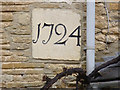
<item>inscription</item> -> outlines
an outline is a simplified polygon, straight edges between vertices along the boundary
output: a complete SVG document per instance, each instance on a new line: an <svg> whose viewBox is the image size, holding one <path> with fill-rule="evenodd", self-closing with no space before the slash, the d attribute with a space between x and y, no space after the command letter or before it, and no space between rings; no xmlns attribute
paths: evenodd
<svg viewBox="0 0 120 90"><path fill-rule="evenodd" d="M37 37L37 38L31 41L35 44L39 41L37 40L41 38L40 37L41 33L42 35L41 30L45 30L43 28L49 27L50 29L50 31L49 36L47 40L42 40L42 44L47 44L50 40L52 36L53 32L54 31L56 35L61 36L62 36L59 40L54 43L56 45L60 44L60 45L64 44L62 45L66 45L66 42L70 39L68 38L73 38L73 37L77 39L77 43L76 46L80 46L80 36L81 38L80 33L80 26L79 26L74 30L73 31L68 37L67 39L63 41L63 40L67 33L67 29L65 25L60 23L61 24L56 24L58 25L44 23L42 27L41 24L42 23L38 24ZM62 30L65 32L61 33L63 32L58 32L58 28L60 27L64 28ZM77 32L77 35L74 34ZM55 26L55 30L54 28Z"/></svg>

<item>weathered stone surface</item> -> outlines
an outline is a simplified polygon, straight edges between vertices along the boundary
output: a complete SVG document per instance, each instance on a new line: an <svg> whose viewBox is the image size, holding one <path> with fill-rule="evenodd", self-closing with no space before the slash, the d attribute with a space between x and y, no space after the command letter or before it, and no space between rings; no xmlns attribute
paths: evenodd
<svg viewBox="0 0 120 90"><path fill-rule="evenodd" d="M29 75L39 74L43 74L44 73L43 69L3 69L3 73L2 71L3 74L14 75L28 75L31 74Z"/></svg>
<svg viewBox="0 0 120 90"><path fill-rule="evenodd" d="M102 30L101 29L95 28L95 34L100 33Z"/></svg>
<svg viewBox="0 0 120 90"><path fill-rule="evenodd" d="M21 2L2 2L2 5L26 5L31 3L26 1L24 1L26 2L19 1Z"/></svg>
<svg viewBox="0 0 120 90"><path fill-rule="evenodd" d="M104 4L102 3L98 3L100 4L96 4L95 7L95 14L98 15L105 15L106 13L104 6Z"/></svg>
<svg viewBox="0 0 120 90"><path fill-rule="evenodd" d="M108 24L106 18L102 16L98 16L96 15L95 19L96 19L95 23L95 27L99 29L103 29L107 28Z"/></svg>
<svg viewBox="0 0 120 90"><path fill-rule="evenodd" d="M95 44L96 45L95 48L97 52L99 50L100 51L105 49L106 48L106 44L102 42L98 41L96 41Z"/></svg>
<svg viewBox="0 0 120 90"><path fill-rule="evenodd" d="M35 75L22 75L24 76L19 75L15 75L13 76L13 80L16 82L29 82L38 81L42 81L42 76L44 75L37 75L33 74Z"/></svg>
<svg viewBox="0 0 120 90"><path fill-rule="evenodd" d="M35 3L34 5L35 7L44 8L59 8L60 4L58 3Z"/></svg>
<svg viewBox="0 0 120 90"><path fill-rule="evenodd" d="M1 16L2 14L2 19L0 20L5 21L12 21L13 19L13 13L9 12L8 13L4 12L6 13L0 13Z"/></svg>
<svg viewBox="0 0 120 90"><path fill-rule="evenodd" d="M109 35L107 36L108 40L108 43L112 43L118 40L118 36L113 35Z"/></svg>
<svg viewBox="0 0 120 90"><path fill-rule="evenodd" d="M13 75L3 75L2 78L2 82L9 82L13 81Z"/></svg>
<svg viewBox="0 0 120 90"><path fill-rule="evenodd" d="M16 50L24 50L29 49L30 45L25 43L12 43L11 45L11 49Z"/></svg>
<svg viewBox="0 0 120 90"><path fill-rule="evenodd" d="M32 56L35 58L49 59L66 60L79 60L80 58L80 51L81 47L78 47L76 46L78 42L76 42L76 39L71 39L70 37L68 41L67 39L72 32L79 26L81 25L80 20L81 20L81 16L78 13L71 10L63 9L34 9L32 12L32 40L34 40L36 39L38 24L41 23L41 25L44 25L45 22L51 23L52 25L52 22L55 26L59 26L58 31L56 34L52 34L52 36L50 40L47 44L43 44L49 39L44 39L46 38L50 35L48 31L48 28L43 28L40 33L41 40L39 37L39 41L37 43L33 43L32 41ZM65 38L58 44L54 44L56 43L56 41L60 40L58 36L56 36L59 31L59 36L61 32L61 36L64 35L65 30L63 29L62 28L64 24L65 27L67 27ZM63 25L59 25L57 25L61 22ZM64 44L60 44L60 43L64 42L62 43ZM79 44L81 43L80 41ZM62 14L62 18L61 16ZM61 28L61 31L60 29ZM64 43L65 42L67 43Z"/></svg>
<svg viewBox="0 0 120 90"><path fill-rule="evenodd" d="M119 3L109 3L109 10L119 10Z"/></svg>
<svg viewBox="0 0 120 90"><path fill-rule="evenodd" d="M31 43L32 39L31 41L31 37L26 37L28 36L24 37L26 36L13 36L12 39L13 42L16 43L27 43L27 44Z"/></svg>
<svg viewBox="0 0 120 90"><path fill-rule="evenodd" d="M98 34L96 34L95 38L96 40L105 42L105 35L104 35L100 33Z"/></svg>
<svg viewBox="0 0 120 90"><path fill-rule="evenodd" d="M2 28L7 28L5 27L11 26L12 23L10 22L2 22L1 21L0 26L2 26Z"/></svg>
<svg viewBox="0 0 120 90"><path fill-rule="evenodd" d="M20 68L38 68L36 67L40 68L44 67L44 64L42 63L3 63L2 68L4 69L8 69L17 68L15 69Z"/></svg>
<svg viewBox="0 0 120 90"><path fill-rule="evenodd" d="M6 44L4 45L0 45L2 48L2 50L10 50L10 44Z"/></svg>
<svg viewBox="0 0 120 90"><path fill-rule="evenodd" d="M0 44L10 44L10 41L7 39L0 39Z"/></svg>
<svg viewBox="0 0 120 90"><path fill-rule="evenodd" d="M15 12L14 17L15 22L16 22L22 25L26 25L30 24L30 14L28 13L16 13Z"/></svg>
<svg viewBox="0 0 120 90"><path fill-rule="evenodd" d="M114 35L119 34L119 30L118 27L113 27L109 29L109 31L108 33L108 29L103 29L102 32L104 34L108 34L106 33Z"/></svg>
<svg viewBox="0 0 120 90"><path fill-rule="evenodd" d="M16 11L14 12L19 11L29 11L28 5L3 5L1 11L5 11L8 12L6 11L10 12L11 10L11 12Z"/></svg>
<svg viewBox="0 0 120 90"><path fill-rule="evenodd" d="M14 30L10 31L12 33L10 34L19 35L30 35L31 33L31 31L29 30Z"/></svg>
<svg viewBox="0 0 120 90"><path fill-rule="evenodd" d="M5 50L3 51L2 52L2 56L11 56L13 53L9 51Z"/></svg>
<svg viewBox="0 0 120 90"><path fill-rule="evenodd" d="M29 58L28 57L18 56L20 57L16 56L10 56L8 57L2 57L2 61L5 62L23 62L28 61Z"/></svg>
<svg viewBox="0 0 120 90"><path fill-rule="evenodd" d="M33 82L13 82L5 83L4 87L5 86L7 88L14 88L15 87L19 88L22 87L20 88L25 87L34 87L38 86L39 87L45 84L45 82L40 81L37 81Z"/></svg>
<svg viewBox="0 0 120 90"><path fill-rule="evenodd" d="M4 29L3 28L0 29L0 35L1 33L4 33ZM2 26L1 26L2 27Z"/></svg>

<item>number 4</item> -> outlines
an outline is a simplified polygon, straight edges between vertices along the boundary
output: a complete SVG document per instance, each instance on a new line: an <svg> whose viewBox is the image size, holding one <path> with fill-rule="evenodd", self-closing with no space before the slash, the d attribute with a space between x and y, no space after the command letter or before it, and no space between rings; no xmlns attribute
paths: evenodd
<svg viewBox="0 0 120 90"><path fill-rule="evenodd" d="M76 37L77 39L77 46L80 46L80 36L81 38L80 33L80 26L79 26L68 36L71 37ZM74 35L74 34L77 30L77 35Z"/></svg>

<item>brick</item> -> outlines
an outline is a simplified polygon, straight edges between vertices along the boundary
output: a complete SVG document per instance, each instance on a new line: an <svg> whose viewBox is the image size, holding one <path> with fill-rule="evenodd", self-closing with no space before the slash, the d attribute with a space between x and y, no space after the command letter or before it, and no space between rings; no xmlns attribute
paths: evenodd
<svg viewBox="0 0 120 90"><path fill-rule="evenodd" d="M42 63L3 63L2 66L3 69L7 69L18 68L43 68L44 66L44 64Z"/></svg>
<svg viewBox="0 0 120 90"><path fill-rule="evenodd" d="M29 75L38 74L43 74L43 72L44 74L43 69L30 69L26 68L28 69L3 69L2 73L4 74L13 75L28 75L31 74Z"/></svg>
<svg viewBox="0 0 120 90"><path fill-rule="evenodd" d="M24 11L29 11L29 6L27 5L3 5L2 7L2 11L7 12L7 11L11 12Z"/></svg>
<svg viewBox="0 0 120 90"><path fill-rule="evenodd" d="M0 20L5 21L12 21L13 19L13 14L9 12L10 13L5 13L7 12L3 13L0 13L1 16L2 14L2 19Z"/></svg>
<svg viewBox="0 0 120 90"><path fill-rule="evenodd" d="M10 56L8 57L2 57L2 61L5 62L24 62L28 61L29 58L28 57L18 56Z"/></svg>

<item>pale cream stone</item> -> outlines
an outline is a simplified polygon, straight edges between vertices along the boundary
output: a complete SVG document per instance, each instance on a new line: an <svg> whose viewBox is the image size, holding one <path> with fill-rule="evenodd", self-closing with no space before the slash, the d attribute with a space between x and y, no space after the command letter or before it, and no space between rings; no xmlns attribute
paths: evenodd
<svg viewBox="0 0 120 90"><path fill-rule="evenodd" d="M46 27L42 29L41 28L40 35L38 42L34 44L33 42L32 45L32 55L34 58L51 59L74 60L79 60L80 58L80 47L75 45L77 45L77 38L75 37L69 37L69 35L80 25L80 15L75 12L71 10L63 9L34 9L32 12L32 40L36 39L37 38L37 34L38 24L42 23L40 28L43 27L44 23L50 24L54 24L53 32L50 41L46 44L42 44L43 40L47 41L46 40L48 39L50 32L50 27ZM68 39L68 42L67 40L66 45L58 44L53 44L56 42L62 38L60 37L63 37L65 30L64 32L63 26L59 26L57 31L58 31L59 34L61 33L61 35L60 35L56 35L55 30L55 26L59 24L64 24L66 27L67 31L65 36L62 42ZM77 33L73 33L76 34L77 36Z"/></svg>

